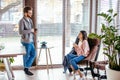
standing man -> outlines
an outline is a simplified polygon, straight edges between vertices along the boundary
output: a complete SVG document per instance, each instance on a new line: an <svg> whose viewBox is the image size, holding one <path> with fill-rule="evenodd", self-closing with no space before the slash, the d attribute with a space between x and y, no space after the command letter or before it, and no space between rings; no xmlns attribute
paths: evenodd
<svg viewBox="0 0 120 80"><path fill-rule="evenodd" d="M24 47L25 45L26 53L27 54L23 55L24 70L24 72L28 75L33 75L33 73L29 71L30 66L31 67L36 55L36 52L34 44L34 35L36 32L34 28L33 27L33 23L31 19L32 15L32 8L30 7L25 7L24 10L24 17L20 20L19 25L19 32L21 36L21 42Z"/></svg>

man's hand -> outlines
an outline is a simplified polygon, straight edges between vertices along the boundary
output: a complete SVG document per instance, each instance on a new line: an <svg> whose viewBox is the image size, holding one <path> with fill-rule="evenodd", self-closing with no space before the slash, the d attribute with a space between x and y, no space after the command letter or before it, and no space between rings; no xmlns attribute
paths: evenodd
<svg viewBox="0 0 120 80"><path fill-rule="evenodd" d="M33 34L35 30L32 28L31 31Z"/></svg>

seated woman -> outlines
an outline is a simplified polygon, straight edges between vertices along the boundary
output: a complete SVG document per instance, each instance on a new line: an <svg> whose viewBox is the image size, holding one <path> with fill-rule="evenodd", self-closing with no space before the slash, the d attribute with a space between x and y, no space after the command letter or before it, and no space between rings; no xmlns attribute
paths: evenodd
<svg viewBox="0 0 120 80"><path fill-rule="evenodd" d="M89 49L90 51L89 46L87 39L87 35L86 31L80 31L79 36L78 34L79 42L78 44L74 43L73 45L74 49L77 54L70 54L66 55L67 61L68 59L69 67L73 68L71 69L74 70L76 73L77 71L82 79L83 75L80 71L77 65L77 63L85 59L89 53Z"/></svg>

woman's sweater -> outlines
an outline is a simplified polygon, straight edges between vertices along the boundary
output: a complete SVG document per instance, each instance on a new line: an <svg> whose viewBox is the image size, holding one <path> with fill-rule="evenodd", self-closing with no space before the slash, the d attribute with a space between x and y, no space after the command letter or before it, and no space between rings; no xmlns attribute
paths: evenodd
<svg viewBox="0 0 120 80"><path fill-rule="evenodd" d="M78 45L74 46L75 50L76 51L78 56L82 55L86 57L88 56L90 50L89 45L87 40L82 40L84 41L79 41Z"/></svg>

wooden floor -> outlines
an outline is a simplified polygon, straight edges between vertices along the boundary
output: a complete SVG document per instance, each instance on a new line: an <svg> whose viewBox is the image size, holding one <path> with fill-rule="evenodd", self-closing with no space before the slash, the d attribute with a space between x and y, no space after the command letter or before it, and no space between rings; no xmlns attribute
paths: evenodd
<svg viewBox="0 0 120 80"><path fill-rule="evenodd" d="M51 69L49 70L49 74L48 74L46 69L42 70L30 70L35 74L33 76L29 76L25 74L23 70L14 70L15 78L15 80L74 80L74 79L73 75L69 75L68 71L66 74L63 74L63 69L62 68L58 68L56 69ZM92 79L90 72L87 74L89 74L86 79L87 80L98 80L96 79ZM79 76L77 74L76 79L77 80L79 80Z"/></svg>
<svg viewBox="0 0 120 80"><path fill-rule="evenodd" d="M49 70L49 74L48 74L46 69L41 69L33 70L32 68L31 72L35 73L34 74L33 76L29 76L25 74L23 70L14 70L15 79L13 80L74 80L74 77L74 76L69 74L68 72L65 74L63 74L63 68L57 68L55 69L51 69ZM90 72L88 72L88 75L85 80L99 80L97 78L93 79ZM6 80L8 79L4 79L4 76L8 77L6 76L8 75L1 75L1 72L0 75L0 80ZM76 79L75 80L80 80L79 75L76 75ZM106 80L105 78L104 80Z"/></svg>

